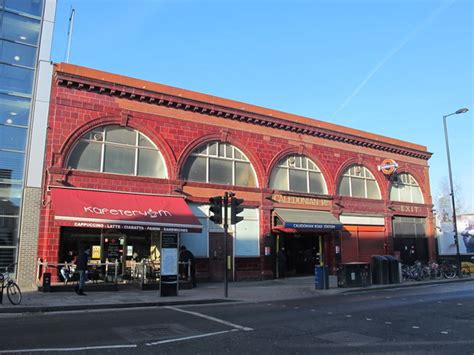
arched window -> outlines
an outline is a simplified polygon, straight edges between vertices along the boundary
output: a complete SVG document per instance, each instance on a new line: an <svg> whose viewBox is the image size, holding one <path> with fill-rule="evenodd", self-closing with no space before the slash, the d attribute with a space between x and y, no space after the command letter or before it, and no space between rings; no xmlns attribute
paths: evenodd
<svg viewBox="0 0 474 355"><path fill-rule="evenodd" d="M138 131L128 128L116 125L110 125L97 128L87 133L78 140L68 158L67 167L80 170L92 171L150 177L163 178L167 178L167 172L163 157L151 140Z"/></svg>
<svg viewBox="0 0 474 355"><path fill-rule="evenodd" d="M321 172L314 162L308 158L302 155L291 155L281 159L272 171L270 178L270 187L274 189L298 192L321 194L327 194L327 187L323 176Z"/></svg>
<svg viewBox="0 0 474 355"><path fill-rule="evenodd" d="M256 187L257 185L255 173L253 168L247 157L237 148L227 143L215 141L203 145L194 150L187 159L183 168L182 178L187 180L210 183L251 187Z"/></svg>
<svg viewBox="0 0 474 355"><path fill-rule="evenodd" d="M402 173L397 175L391 185L390 192L390 200L394 201L416 203L424 203L422 193L418 183L411 174L407 173Z"/></svg>
<svg viewBox="0 0 474 355"><path fill-rule="evenodd" d="M371 172L365 167L361 165L353 165L344 172L338 189L339 195L362 198L377 199L381 199L381 194L377 183Z"/></svg>

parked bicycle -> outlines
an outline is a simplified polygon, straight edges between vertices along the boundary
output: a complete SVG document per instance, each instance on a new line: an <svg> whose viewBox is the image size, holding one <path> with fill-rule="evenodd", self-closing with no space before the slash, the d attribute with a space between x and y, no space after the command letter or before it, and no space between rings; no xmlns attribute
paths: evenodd
<svg viewBox="0 0 474 355"><path fill-rule="evenodd" d="M457 273L457 269L456 265L448 263L449 262L443 262L439 265L440 271L440 276L445 278L448 279L452 279L456 277Z"/></svg>
<svg viewBox="0 0 474 355"><path fill-rule="evenodd" d="M20 305L22 298L22 294L20 288L10 276L9 269L17 264L13 263L5 267L5 271L0 273L1 290L0 299L0 303L4 302L3 301L3 295L5 287L6 291L9 301L14 305Z"/></svg>

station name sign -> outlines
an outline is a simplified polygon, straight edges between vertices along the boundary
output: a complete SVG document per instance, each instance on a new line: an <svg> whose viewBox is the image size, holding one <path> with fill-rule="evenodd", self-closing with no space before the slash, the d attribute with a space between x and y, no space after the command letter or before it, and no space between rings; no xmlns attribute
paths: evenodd
<svg viewBox="0 0 474 355"><path fill-rule="evenodd" d="M274 194L272 196L272 200L279 203L289 204L308 205L322 207L330 207L330 200L309 197L305 197L288 195Z"/></svg>
<svg viewBox="0 0 474 355"><path fill-rule="evenodd" d="M310 229L331 230L335 230L342 229L342 225L340 223L339 225L333 224L325 224L305 223L285 223L284 227L286 228L305 229Z"/></svg>

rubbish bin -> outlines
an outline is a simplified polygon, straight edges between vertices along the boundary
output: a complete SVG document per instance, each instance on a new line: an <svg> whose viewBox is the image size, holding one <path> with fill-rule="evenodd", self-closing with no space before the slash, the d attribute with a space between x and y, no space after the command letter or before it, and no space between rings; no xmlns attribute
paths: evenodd
<svg viewBox="0 0 474 355"><path fill-rule="evenodd" d="M328 289L329 287L329 279L328 270L326 266L315 266L315 288L318 289Z"/></svg>
<svg viewBox="0 0 474 355"><path fill-rule="evenodd" d="M396 284L401 283L400 272L399 261L394 256L390 255L385 255L387 256L384 256L388 261L389 276L389 280L390 284Z"/></svg>
<svg viewBox="0 0 474 355"><path fill-rule="evenodd" d="M51 292L51 273L49 272L45 272L47 273L43 273L42 278L43 278L42 291L45 292Z"/></svg>
<svg viewBox="0 0 474 355"><path fill-rule="evenodd" d="M390 284L389 267L389 261L383 256L375 255L377 256L372 256L371 260L372 280L372 284Z"/></svg>
<svg viewBox="0 0 474 355"><path fill-rule="evenodd" d="M359 287L370 286L371 282L370 271L370 266L368 263L358 262L348 263L340 264L338 271L338 287Z"/></svg>

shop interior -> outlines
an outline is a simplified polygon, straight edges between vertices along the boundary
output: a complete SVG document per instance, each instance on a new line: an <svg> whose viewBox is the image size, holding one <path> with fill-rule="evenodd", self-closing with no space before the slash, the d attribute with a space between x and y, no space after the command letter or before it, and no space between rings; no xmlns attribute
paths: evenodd
<svg viewBox="0 0 474 355"><path fill-rule="evenodd" d="M58 263L63 263L70 250L76 256L81 247L90 248L89 271L88 279L93 281L120 282L128 282L136 280L145 283L159 283L160 271L160 254L161 232L157 231L136 231L70 228L62 227Z"/></svg>

